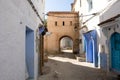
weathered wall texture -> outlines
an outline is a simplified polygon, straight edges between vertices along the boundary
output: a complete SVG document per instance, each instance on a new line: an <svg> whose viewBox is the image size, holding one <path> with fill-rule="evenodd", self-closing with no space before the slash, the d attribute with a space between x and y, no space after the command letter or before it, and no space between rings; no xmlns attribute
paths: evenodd
<svg viewBox="0 0 120 80"><path fill-rule="evenodd" d="M44 44L45 52L52 53L58 53L60 49L60 39L63 37L67 37L65 36L72 38L73 42L73 48L74 46L73 50L76 51L74 50L78 49L79 44L75 42L77 42L78 39L79 41L79 33L78 29L76 32L74 28L77 27L79 27L78 22L79 18L78 20L78 13L76 12L49 12L48 15L47 25L48 31L52 33L51 35L45 36L44 40ZM55 22L57 22L57 24L55 27ZM64 27L63 24L63 20L64 22Z"/></svg>
<svg viewBox="0 0 120 80"><path fill-rule="evenodd" d="M84 15L94 13L99 13L99 14L95 16L84 24L85 25L88 27L88 30L93 30L93 29L97 30L97 40L98 55L99 61L98 59L99 67L101 68L103 68L107 70L108 72L112 70L111 67L112 62L111 59L111 52L112 54L111 45L111 36L115 33L120 33L120 8L119 10L120 1L118 0L102 0L96 1L98 0L92 0L93 2L93 8L89 11L88 5L87 1L89 0L82 0L81 3L82 5L78 7L79 4L78 4L80 0L74 0L75 2L75 6L73 6L73 10L76 11L78 11ZM89 16L87 17L82 18L83 20L83 22L91 16ZM101 5L102 3L102 7ZM102 64L102 67L101 66Z"/></svg>
<svg viewBox="0 0 120 80"><path fill-rule="evenodd" d="M29 27L32 31L33 29L34 35L34 62L35 66L34 67L34 75L35 80L36 80L38 71L37 64L38 61L37 57L38 55L36 51L36 30L39 24L41 24L41 22L40 20L35 13L30 5L27 0L0 0L0 56L0 80L25 80L25 65L26 67L25 58L25 41L26 31L26 27ZM35 2L34 0L34 4L36 4L38 0L36 0ZM40 14L43 13L42 11ZM43 6L42 4L41 6ZM40 1L42 0L39 0Z"/></svg>

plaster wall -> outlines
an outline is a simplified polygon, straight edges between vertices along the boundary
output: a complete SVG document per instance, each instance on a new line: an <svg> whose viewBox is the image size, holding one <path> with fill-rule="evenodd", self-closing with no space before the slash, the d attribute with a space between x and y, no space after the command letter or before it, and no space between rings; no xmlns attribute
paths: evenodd
<svg viewBox="0 0 120 80"><path fill-rule="evenodd" d="M74 28L75 26L75 25L77 26L75 27L79 27L79 25L77 25L76 24L78 24L78 17L74 18L73 16L78 16L78 13L68 12L52 12L54 13L50 12L52 13L47 14L52 16L48 16L47 25L48 31L52 33L51 35L47 36L45 36L44 41L45 42L44 46L45 52L54 53L58 53L60 48L60 40L62 37L66 37L67 36L71 38L72 38L73 42L73 45L76 41L74 40L79 39L79 33L78 29L76 32ZM72 25L70 25L70 21L72 21ZM57 22L57 26L55 26L55 22ZM63 27L63 20L65 24L64 25ZM59 16L58 18L54 16ZM62 17L63 17L62 19L61 17L60 19L60 15ZM65 17L64 18L63 16L67 16ZM70 18L71 17L73 18ZM78 45L77 46L78 48ZM75 49L75 46L74 47Z"/></svg>
<svg viewBox="0 0 120 80"><path fill-rule="evenodd" d="M35 13L30 5L27 0L0 0L0 38L0 55L1 53L0 60L0 72L1 70L0 76L0 80L25 80L25 40L26 26L33 30L35 32L34 37L34 43L36 42L36 30L39 24L42 24L38 17L37 17ZM38 55L36 51L36 44L34 44L34 57L35 56L34 60L35 68L34 72L35 76L35 80L37 79L38 73L38 65L37 67L38 61ZM42 4L41 6L43 6Z"/></svg>

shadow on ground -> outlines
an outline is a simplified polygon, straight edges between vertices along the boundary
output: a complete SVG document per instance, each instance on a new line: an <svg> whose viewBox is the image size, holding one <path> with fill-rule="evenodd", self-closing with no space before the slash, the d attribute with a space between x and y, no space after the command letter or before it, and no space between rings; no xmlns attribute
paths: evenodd
<svg viewBox="0 0 120 80"><path fill-rule="evenodd" d="M116 80L118 79L112 76L107 76L106 72L103 71L97 68L89 67L84 66L84 63L78 62L74 59L76 58L72 58L74 57L74 54L71 54L66 53L62 54L54 56L49 56L49 58L48 62L46 62L44 67L43 70L43 75L39 77L39 80Z"/></svg>

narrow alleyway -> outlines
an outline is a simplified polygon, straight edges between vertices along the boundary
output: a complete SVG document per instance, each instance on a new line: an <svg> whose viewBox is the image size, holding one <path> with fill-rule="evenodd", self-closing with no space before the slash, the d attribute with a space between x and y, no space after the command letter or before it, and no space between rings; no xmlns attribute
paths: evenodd
<svg viewBox="0 0 120 80"><path fill-rule="evenodd" d="M39 78L39 80L116 80L118 79L114 79L111 77L106 77L106 73L102 71L97 68L94 68L92 64L84 62L78 62L75 58L74 54L70 53L66 53L62 54L54 56L50 55L52 56L49 56L49 58L48 62L46 62L44 67L43 70L43 76L42 74Z"/></svg>

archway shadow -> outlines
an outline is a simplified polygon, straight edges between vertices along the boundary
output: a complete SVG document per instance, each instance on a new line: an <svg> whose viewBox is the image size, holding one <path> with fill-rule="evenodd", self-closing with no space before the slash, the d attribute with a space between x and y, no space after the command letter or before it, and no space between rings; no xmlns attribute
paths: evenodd
<svg viewBox="0 0 120 80"><path fill-rule="evenodd" d="M55 57L50 57L47 63L45 63L45 67L46 65L48 69L49 66L49 70L46 74L44 71L45 75L43 74L40 79L43 80L117 80L115 77L107 75L106 74L105 72L99 69L87 66L84 66L83 63L75 63L75 62L62 59L59 59Z"/></svg>
<svg viewBox="0 0 120 80"><path fill-rule="evenodd" d="M55 56L62 57L72 59L76 59L75 54L74 54L70 52L62 52L59 54Z"/></svg>

